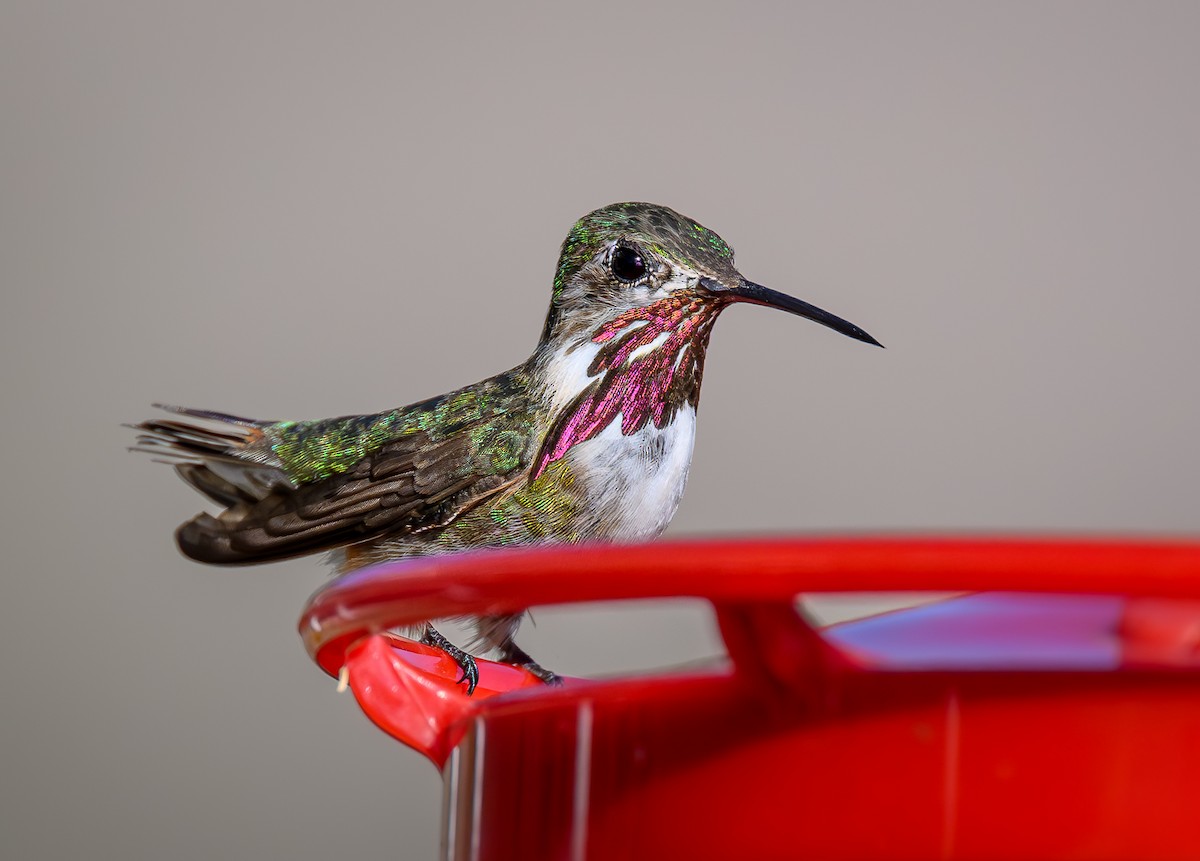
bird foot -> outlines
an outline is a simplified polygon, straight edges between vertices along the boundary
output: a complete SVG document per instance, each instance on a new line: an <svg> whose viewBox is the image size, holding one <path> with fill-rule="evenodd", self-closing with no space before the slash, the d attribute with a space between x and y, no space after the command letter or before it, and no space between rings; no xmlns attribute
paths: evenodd
<svg viewBox="0 0 1200 861"><path fill-rule="evenodd" d="M456 646L434 628L428 626L420 642L440 649L453 659L462 672L462 676L458 679L457 683L467 682L467 696L472 695L479 681L479 671L475 658L465 651Z"/></svg>
<svg viewBox="0 0 1200 861"><path fill-rule="evenodd" d="M549 686L559 686L563 684L562 678L554 672L546 669L542 667L534 661L516 664L538 678L545 684Z"/></svg>
<svg viewBox="0 0 1200 861"><path fill-rule="evenodd" d="M562 678L557 674L543 667L530 657L527 653L514 643L510 643L501 650L501 660L524 669L539 679L548 686L558 686L563 683Z"/></svg>

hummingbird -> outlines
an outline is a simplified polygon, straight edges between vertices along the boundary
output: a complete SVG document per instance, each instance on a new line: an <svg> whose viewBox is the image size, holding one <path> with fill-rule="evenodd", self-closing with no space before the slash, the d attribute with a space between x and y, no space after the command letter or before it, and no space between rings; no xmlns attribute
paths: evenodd
<svg viewBox="0 0 1200 861"><path fill-rule="evenodd" d="M863 329L812 304L746 280L734 266L734 250L716 233L665 206L629 201L600 208L579 219L566 235L554 274L550 306L537 346L526 362L473 385L386 412L306 421L269 421L157 404L177 417L142 421L135 448L163 456L183 480L223 509L191 518L174 533L180 551L195 561L219 565L245 565L328 551L337 574L393 559L500 546L644 541L660 535L677 510L689 473L706 348L717 316L732 303L757 304L799 315L864 343L882 346ZM479 679L474 653L494 652L502 661L526 668L548 684L559 680L515 643L521 614L472 619L477 637L464 650L429 625L414 634L454 658L470 695Z"/></svg>

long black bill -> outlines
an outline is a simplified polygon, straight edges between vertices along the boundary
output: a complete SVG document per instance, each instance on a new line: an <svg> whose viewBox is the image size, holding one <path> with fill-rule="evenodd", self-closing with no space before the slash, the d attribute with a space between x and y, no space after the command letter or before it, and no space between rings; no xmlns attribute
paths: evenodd
<svg viewBox="0 0 1200 861"><path fill-rule="evenodd" d="M880 343L863 329L847 321L809 303L758 284L743 280L741 287L729 288L713 279L701 278L700 284L714 294L721 294L736 297L737 300L783 310L811 320L849 337L875 346L884 347Z"/></svg>

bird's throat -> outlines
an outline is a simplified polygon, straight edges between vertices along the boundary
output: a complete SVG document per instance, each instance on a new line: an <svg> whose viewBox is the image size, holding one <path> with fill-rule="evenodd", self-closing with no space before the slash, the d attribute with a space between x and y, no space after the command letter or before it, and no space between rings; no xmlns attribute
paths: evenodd
<svg viewBox="0 0 1200 861"><path fill-rule="evenodd" d="M725 305L693 297L675 296L627 311L600 327L590 340L600 346L586 373L595 379L556 417L534 463L533 478L575 446L593 438L619 418L623 435L633 435L651 423L661 429L670 423L682 405L697 406L707 344L715 318Z"/></svg>

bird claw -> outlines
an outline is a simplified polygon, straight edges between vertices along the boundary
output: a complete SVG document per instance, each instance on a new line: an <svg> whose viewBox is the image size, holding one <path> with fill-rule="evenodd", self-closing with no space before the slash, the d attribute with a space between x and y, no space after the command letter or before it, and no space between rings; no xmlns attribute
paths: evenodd
<svg viewBox="0 0 1200 861"><path fill-rule="evenodd" d="M467 692L468 696L472 695L479 681L479 673L476 660L470 654L462 653L461 657L455 657L456 662L462 671L462 675L456 682L461 683L465 681L468 683Z"/></svg>
<svg viewBox="0 0 1200 861"><path fill-rule="evenodd" d="M528 671L548 686L562 686L563 680L558 674L546 669L535 663L532 662L521 666Z"/></svg>
<svg viewBox="0 0 1200 861"><path fill-rule="evenodd" d="M451 643L447 638L431 626L427 626L421 642L440 649L453 659L462 672L456 683L467 682L467 696L472 695L479 681L479 671L476 659L464 650ZM514 643L510 641L501 648L501 659L506 662L525 669L548 686L560 686L563 682L561 677L552 671L545 669Z"/></svg>
<svg viewBox="0 0 1200 861"><path fill-rule="evenodd" d="M472 695L479 681L479 672L477 663L474 657L452 643L432 626L428 626L420 642L443 650L458 666L463 673L455 684L467 683L467 696Z"/></svg>
<svg viewBox="0 0 1200 861"><path fill-rule="evenodd" d="M562 678L557 674L543 667L533 659L522 649L510 640L502 649L501 658L506 662L522 668L536 677L548 686L559 686L563 684Z"/></svg>

